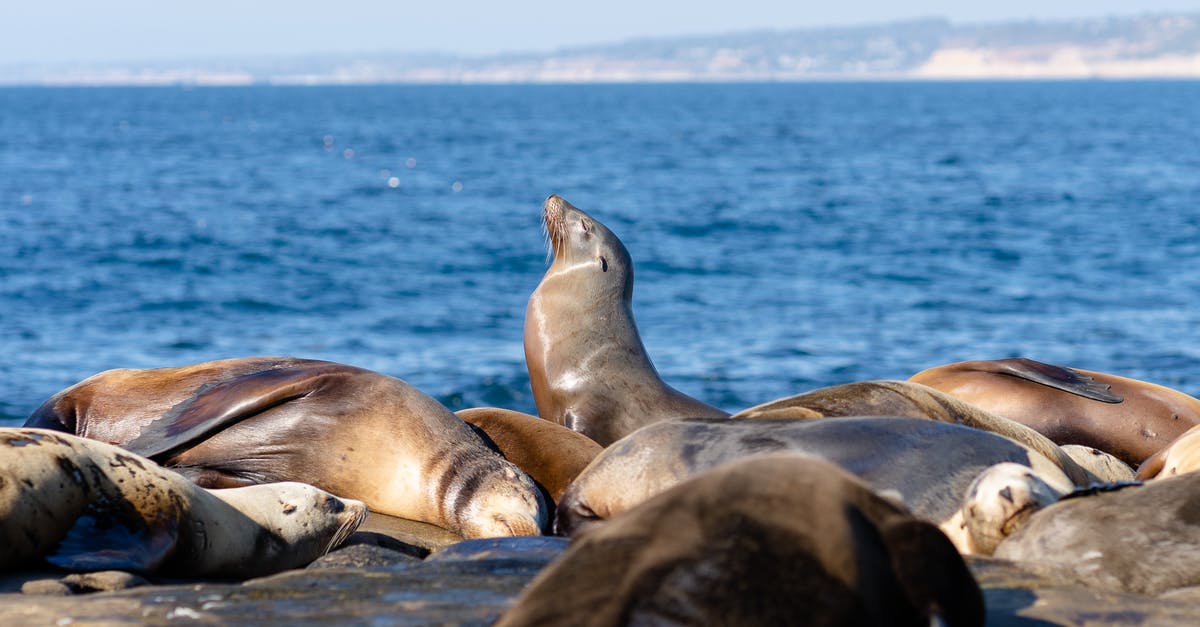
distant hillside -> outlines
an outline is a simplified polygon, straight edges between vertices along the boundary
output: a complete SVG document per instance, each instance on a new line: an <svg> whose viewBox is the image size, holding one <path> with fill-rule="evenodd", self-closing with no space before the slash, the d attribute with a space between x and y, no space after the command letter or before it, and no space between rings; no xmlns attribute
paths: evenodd
<svg viewBox="0 0 1200 627"><path fill-rule="evenodd" d="M693 37L633 40L615 44L565 49L549 53L467 57L444 55L371 54L294 58L236 59L70 67L0 67L0 83L51 84L341 84L407 82L430 83L861 80L894 79L1123 78L1200 78L1200 14L1158 14L1074 20L956 24L939 18L852 27L757 31Z"/></svg>

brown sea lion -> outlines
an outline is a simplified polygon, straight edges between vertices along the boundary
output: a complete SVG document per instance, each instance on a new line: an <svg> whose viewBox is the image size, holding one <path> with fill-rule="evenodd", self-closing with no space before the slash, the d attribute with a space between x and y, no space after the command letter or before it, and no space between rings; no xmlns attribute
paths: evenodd
<svg viewBox="0 0 1200 627"><path fill-rule="evenodd" d="M932 387L988 411L1032 427L1058 444L1076 444L1094 447L1110 454L1135 467L1187 430L1200 423L1200 400L1178 391L1159 385L1109 374L1063 367L1019 358L987 361L969 361L940 366L917 373L909 380Z"/></svg>
<svg viewBox="0 0 1200 627"><path fill-rule="evenodd" d="M544 202L544 219L555 259L528 302L524 334L525 356L539 416L580 432L604 446L648 423L683 417L724 417L729 414L676 391L660 378L643 345L632 313L633 263L623 244L607 227L554 194Z"/></svg>
<svg viewBox="0 0 1200 627"><path fill-rule="evenodd" d="M507 459L529 475L533 480L546 489L550 497L557 503L565 489L590 461L603 450L601 446L584 435L538 417L507 409L485 407L459 410L456 415L482 432L486 441Z"/></svg>
<svg viewBox="0 0 1200 627"><path fill-rule="evenodd" d="M801 454L777 453L750 457L704 473L674 487L575 540L564 554L539 574L497 625L503 627L561 625L931 625L983 625L983 596L962 559L940 531L873 492L859 480L830 463Z"/></svg>
<svg viewBox="0 0 1200 627"><path fill-rule="evenodd" d="M102 372L51 397L28 420L25 426L51 428L115 444L160 463L205 487L230 487L295 480L366 502L372 511L436 524L466 537L538 534L550 515L534 483L515 466L490 450L469 426L436 401L397 378L343 364L283 357L255 357L208 362L185 367Z"/></svg>
<svg viewBox="0 0 1200 627"><path fill-rule="evenodd" d="M1073 484L1057 465L1037 452L1010 439L989 432L953 424L906 417L846 417L828 420L761 419L748 420L698 419L667 421L649 425L613 444L593 460L565 491L556 515L557 531L570 535L608 519L697 474L733 460L755 454L785 450L812 454L834 462L864 480L873 489L900 498L918 517L937 524L964 553L972 550L962 523L963 496L971 482L986 468L1002 462L1014 462L1034 469L1061 492L1071 492Z"/></svg>
<svg viewBox="0 0 1200 627"><path fill-rule="evenodd" d="M802 419L853 416L903 416L928 419L980 429L1007 437L1038 452L1058 465L1077 486L1084 486L1101 479L1093 474L1047 438L1028 427L985 411L934 389L915 383L899 381L867 381L832 386L762 404L734 414L731 418L779 418ZM1107 469L1098 467L1096 471L1107 473ZM1085 456L1084 461L1093 461Z"/></svg>
<svg viewBox="0 0 1200 627"><path fill-rule="evenodd" d="M108 444L42 429L4 428L0 430L0 569L25 566L40 558L68 570L119 569L176 576L249 578L302 566L322 555L353 532L367 515L366 505L299 483L276 483L223 490L205 490L150 461Z"/></svg>
<svg viewBox="0 0 1200 627"><path fill-rule="evenodd" d="M1200 469L1200 426L1190 429L1178 437L1167 446L1144 461L1137 470L1137 478L1143 480L1172 476L1179 474L1188 473Z"/></svg>
<svg viewBox="0 0 1200 627"><path fill-rule="evenodd" d="M1200 585L1200 473L1188 473L1109 491L1069 496L1031 516L1026 524L997 547L994 556L1014 561L1040 574L1098 589L1156 595L1173 589Z"/></svg>

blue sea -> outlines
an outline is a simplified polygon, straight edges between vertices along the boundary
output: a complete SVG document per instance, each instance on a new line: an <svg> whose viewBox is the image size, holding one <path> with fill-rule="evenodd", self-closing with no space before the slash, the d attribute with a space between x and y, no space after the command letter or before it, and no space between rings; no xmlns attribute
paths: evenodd
<svg viewBox="0 0 1200 627"><path fill-rule="evenodd" d="M930 366L967 359L1021 356L1141 378L1200 394L1200 83L1196 82L986 82L973 83L165 88L0 88L0 424L17 424L52 393L98 371L118 367L156 367L238 356L281 354L339 361L399 376L455 409L486 404L534 412L521 344L525 304L549 263L540 202L557 192L619 234L635 261L634 311L648 351L664 379L685 392L730 411L822 386L863 379L903 378Z"/></svg>

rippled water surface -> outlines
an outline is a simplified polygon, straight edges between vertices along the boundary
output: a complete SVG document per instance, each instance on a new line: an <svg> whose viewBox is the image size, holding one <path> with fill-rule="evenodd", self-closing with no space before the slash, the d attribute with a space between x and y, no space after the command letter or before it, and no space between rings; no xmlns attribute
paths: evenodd
<svg viewBox="0 0 1200 627"><path fill-rule="evenodd" d="M521 349L524 306L548 264L539 206L546 194L558 192L605 223L622 238L636 263L635 313L648 349L665 380L728 411L824 385L869 378L904 378L936 363L1018 355L1143 378L1200 392L1200 83L1003 83L139 89L0 89L0 356L0 423L17 423L56 390L106 368L174 365L233 356L285 354L347 362L399 376L455 408L487 404L534 411Z"/></svg>

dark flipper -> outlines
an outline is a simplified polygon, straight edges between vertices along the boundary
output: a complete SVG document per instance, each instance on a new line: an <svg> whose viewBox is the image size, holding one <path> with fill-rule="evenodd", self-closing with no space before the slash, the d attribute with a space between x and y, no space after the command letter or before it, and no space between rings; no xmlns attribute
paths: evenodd
<svg viewBox="0 0 1200 627"><path fill-rule="evenodd" d="M305 397L331 382L368 372L359 368L328 362L316 362L307 364L279 367L204 385L191 398L180 403L163 416L146 425L137 438L123 445L124 449L159 462L236 423L293 400Z"/></svg>
<svg viewBox="0 0 1200 627"><path fill-rule="evenodd" d="M53 551L45 558L47 562L64 569L76 571L125 570L146 573L152 572L167 559L174 549L178 535L178 523L171 517L155 521L153 526L148 526L146 521L128 508L107 503L89 506L89 511L81 515Z"/></svg>
<svg viewBox="0 0 1200 627"><path fill-rule="evenodd" d="M995 367L994 368L976 367L975 369L1013 376L1087 398L1107 403L1120 403L1125 399L1110 392L1110 386L1099 383L1089 376L1073 369L1044 363L1024 358L1014 358L980 363Z"/></svg>

